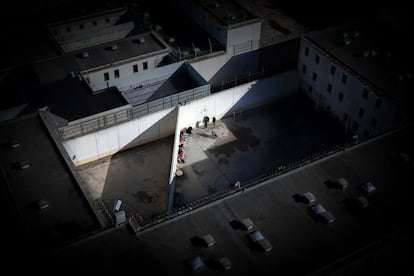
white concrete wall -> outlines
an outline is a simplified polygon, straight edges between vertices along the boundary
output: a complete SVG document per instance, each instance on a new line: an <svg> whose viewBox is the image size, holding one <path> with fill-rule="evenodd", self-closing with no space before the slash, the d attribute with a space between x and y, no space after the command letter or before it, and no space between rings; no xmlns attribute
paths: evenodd
<svg viewBox="0 0 414 276"><path fill-rule="evenodd" d="M208 81L224 66L231 56L224 53L213 57L210 57L192 61L190 63L204 79Z"/></svg>
<svg viewBox="0 0 414 276"><path fill-rule="evenodd" d="M319 107L327 109L343 124L345 129L356 133L360 135L375 135L396 127L405 120L405 116L395 104L373 92L370 88L363 83L361 79L345 68L335 60L327 57L316 47L306 41L302 40L299 52L299 57L298 70L302 82L301 86L310 98L314 100ZM345 73L347 76L346 84L342 82L342 77ZM364 97L364 89L368 89L368 97ZM309 48L309 54L305 56L305 47ZM319 56L319 63L315 63L315 55ZM336 68L334 74L331 73L331 65ZM332 91L328 92L328 85L332 85ZM339 99L340 92L343 95L342 103ZM377 107L377 99L381 102L381 106ZM363 115L358 114L360 109L364 110ZM313 73L317 74L316 80L313 80ZM401 122L396 118L401 116ZM376 119L376 125L371 122ZM304 72L304 66L306 66L306 72Z"/></svg>
<svg viewBox="0 0 414 276"><path fill-rule="evenodd" d="M234 51L234 48L238 46L238 45L243 47L241 48L245 48L245 52L251 51L259 48L260 35L261 31L261 22L256 22L238 27L234 27L228 30L227 41L227 51Z"/></svg>
<svg viewBox="0 0 414 276"><path fill-rule="evenodd" d="M76 166L102 158L114 154L119 151L127 149L166 137L174 133L176 124L177 112L174 108L161 111L109 128L105 129L80 137L64 141L63 145Z"/></svg>
<svg viewBox="0 0 414 276"><path fill-rule="evenodd" d="M116 86L120 88L123 79L156 68L159 63L167 53L163 53L149 57L137 60L130 61L120 64L112 64L112 66L99 69L91 71L86 71L82 73L85 79L89 84L94 91L98 91L107 87ZM104 76L105 72L109 73L109 81L105 81ZM133 72L133 67L135 64L138 65L138 72L136 73ZM148 66L148 70L144 70L143 65L144 62L147 62ZM115 78L115 70L119 70L119 78Z"/></svg>
<svg viewBox="0 0 414 276"><path fill-rule="evenodd" d="M298 79L297 70L287 72L256 81L248 83L213 94L180 107L180 120L177 126L178 129L191 126L195 127L197 122L201 123L204 116L215 117L219 119L226 115L231 115L231 111L245 111L263 104L272 100L283 98L298 91Z"/></svg>
<svg viewBox="0 0 414 276"><path fill-rule="evenodd" d="M297 71L295 70L276 75L228 89L188 103L176 109L176 107L158 112L106 129L80 137L65 141L63 144L68 153L73 159L74 165L79 165L99 159L113 154L121 150L133 147L157 140L177 132L183 128L191 126L196 127L197 122L201 122L204 116L215 117L219 119L226 115L231 115L233 111L245 111L273 100L283 98L298 91L298 78ZM172 168L171 173L175 173L176 163Z"/></svg>

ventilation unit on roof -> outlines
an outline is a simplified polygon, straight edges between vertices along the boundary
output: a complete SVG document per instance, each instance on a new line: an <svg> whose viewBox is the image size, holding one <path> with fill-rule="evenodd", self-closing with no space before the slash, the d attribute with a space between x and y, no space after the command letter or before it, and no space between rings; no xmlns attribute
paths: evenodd
<svg viewBox="0 0 414 276"><path fill-rule="evenodd" d="M13 140L9 142L9 146L13 149L16 149L20 147L20 142L17 140Z"/></svg>
<svg viewBox="0 0 414 276"><path fill-rule="evenodd" d="M175 41L176 40L172 37L171 37L168 39L169 43L174 43Z"/></svg>
<svg viewBox="0 0 414 276"><path fill-rule="evenodd" d="M18 161L18 166L20 170L24 170L30 167L31 165L31 163L29 161L23 160L19 162Z"/></svg>
<svg viewBox="0 0 414 276"><path fill-rule="evenodd" d="M81 55L83 58L87 58L89 56L88 52L84 51L86 52L82 52Z"/></svg>
<svg viewBox="0 0 414 276"><path fill-rule="evenodd" d="M118 47L117 44L113 44L111 47L112 50L115 51L119 48Z"/></svg>
<svg viewBox="0 0 414 276"><path fill-rule="evenodd" d="M144 37L140 37L138 41L140 42L138 43L142 43L141 44L145 42L145 38Z"/></svg>

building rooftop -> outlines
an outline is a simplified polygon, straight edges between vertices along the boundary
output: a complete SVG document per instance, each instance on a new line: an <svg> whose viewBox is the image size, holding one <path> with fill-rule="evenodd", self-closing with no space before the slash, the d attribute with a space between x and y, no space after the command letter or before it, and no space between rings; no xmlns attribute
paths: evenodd
<svg viewBox="0 0 414 276"><path fill-rule="evenodd" d="M133 235L126 226L81 241L54 254L54 260L60 265L72 264L76 267L81 266L87 271L120 271L131 268L127 265L133 262L138 267L143 266L154 273L192 275L193 271L187 264L190 259L198 255L205 264L203 273L207 275L216 275L219 269L214 262L226 256L231 262L231 269L225 272L230 275L242 275L256 273L276 273L300 275L307 275L313 272L317 275L325 275L333 271L353 270L348 267L349 261L370 256L375 260L378 248L382 250L386 244L397 244L403 232L408 235L412 234L412 222L406 218L410 216L412 187L409 181L413 176L413 170L394 162L392 156L397 156L403 150L412 156L414 149L411 142L414 138L413 128L409 127L339 152L321 160L305 165L252 187L198 209L182 210L184 214ZM317 203L320 203L337 218L332 224L326 224L311 215L308 204L296 200L295 195L310 191L315 195ZM362 192L358 186L365 181L374 182L378 190L376 194L368 198L369 206L365 213L356 214L349 210L346 204L347 200L360 196ZM269 252L265 253L248 239L248 231L240 226L240 220L249 217L255 226L252 230L259 230L274 248ZM398 251L399 247L390 246L395 249L394 258L383 263L366 263L375 271L382 271L378 267L394 271L395 264L408 266L408 258ZM345 190L335 189L326 184L328 180L345 177L351 185ZM199 237L212 234L216 243L209 247L201 245Z"/></svg>
<svg viewBox="0 0 414 276"><path fill-rule="evenodd" d="M67 79L62 81L49 84L45 86L45 99L48 101L44 104L48 106L51 112L69 121L80 119L119 107L127 105L129 104L115 88L110 88L101 93L95 94L93 95L88 89L85 83L82 82L77 79Z"/></svg>
<svg viewBox="0 0 414 276"><path fill-rule="evenodd" d="M42 16L42 21L46 23L50 23L63 22L75 20L75 21L96 16L98 17L105 14L123 10L124 8L121 2L117 0L104 0L106 1L89 0L83 1L77 0L73 1L69 1L66 3L62 3L58 5L49 5L39 12Z"/></svg>
<svg viewBox="0 0 414 276"><path fill-rule="evenodd" d="M300 36L304 29L304 26L297 21L286 12L279 7L280 2L274 3L268 0L258 0L254 1L246 0L234 0L248 10L262 19L260 39L261 47L263 47Z"/></svg>
<svg viewBox="0 0 414 276"><path fill-rule="evenodd" d="M138 60L144 56L158 53L162 51L168 52L167 46L163 44L160 40L150 33L145 33L147 34L137 35L132 37L128 37L122 40L108 43L84 50L79 51L74 53L74 55L81 71L93 70L98 67L105 66L109 64L118 63L127 60L135 59ZM89 56L85 58L82 56L82 52L87 52ZM112 49L112 45L116 45L116 49Z"/></svg>
<svg viewBox="0 0 414 276"><path fill-rule="evenodd" d="M139 11L144 10L148 11L150 21L155 25L155 32L167 43L173 52L164 60L164 64L168 64L174 62L178 62L182 60L195 58L196 56L199 57L220 51L224 53L224 47L206 31L200 26L196 24L170 1L169 2L161 1L146 1L143 4L144 8L141 6L135 9ZM194 51L194 46L200 50L196 54ZM164 6L164 9L159 9L160 4Z"/></svg>
<svg viewBox="0 0 414 276"><path fill-rule="evenodd" d="M224 26L231 27L234 25L240 24L249 21L254 20L258 20L258 18L240 5L236 2L231 0L196 0L201 5L210 13L221 22Z"/></svg>
<svg viewBox="0 0 414 276"><path fill-rule="evenodd" d="M0 183L4 192L1 198L9 196L10 204L13 208L6 210L17 210L15 215L10 222L5 220L7 230L19 237L8 253L14 253L13 248L22 248L17 245L29 248L29 252L17 252L26 256L41 254L44 250L48 251L74 239L75 238L98 229L100 225L63 158L50 136L41 119L36 112L32 114L12 121L0 124L0 142L2 146L0 150L0 166L1 172ZM10 236L2 235L2 245L9 245L8 240ZM2 206L6 202L2 201Z"/></svg>
<svg viewBox="0 0 414 276"><path fill-rule="evenodd" d="M15 72L10 75L10 80L5 83L4 87L12 93L4 93L1 98L1 103L0 121L4 121L19 117L25 114L29 114L33 112L37 112L38 109L48 106L49 110L60 118L60 122L67 123L67 121L72 121L128 105L127 101L115 87L111 87L103 90L99 93L93 93L84 80L79 80L79 76L67 77L62 80L55 81L45 84L40 84L33 71L29 67L27 70ZM19 76L25 76L25 86L22 86L19 81L15 79L17 72L23 73Z"/></svg>
<svg viewBox="0 0 414 276"><path fill-rule="evenodd" d="M411 50L412 46L411 42L400 32L390 24L377 20L372 19L365 21L359 21L354 23L328 29L315 33L307 34L306 38L320 47L327 54L337 59L351 70L361 76L362 80L366 82L367 86L402 104L411 104L414 98L411 92L414 88L412 64L414 57Z"/></svg>

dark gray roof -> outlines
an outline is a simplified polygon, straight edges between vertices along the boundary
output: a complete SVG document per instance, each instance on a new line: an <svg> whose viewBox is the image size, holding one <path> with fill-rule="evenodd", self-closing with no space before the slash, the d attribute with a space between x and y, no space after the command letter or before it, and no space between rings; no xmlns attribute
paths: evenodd
<svg viewBox="0 0 414 276"><path fill-rule="evenodd" d="M143 34L117 41L108 43L91 48L82 50L74 53L74 55L81 71L92 69L101 66L119 62L132 58L139 59L141 56L158 52L167 49L155 36L150 33ZM82 52L88 52L88 57L86 58L82 57ZM112 50L111 46L115 44L117 45L117 50ZM146 42L140 43L140 38L144 38Z"/></svg>
<svg viewBox="0 0 414 276"><path fill-rule="evenodd" d="M44 250L61 246L70 240L99 228L99 224L61 155L43 124L39 116L34 112L33 114L5 123L0 124L0 163L1 175L0 179L1 191L1 203L7 231L11 231L11 235L2 235L2 245L9 245L8 254L31 255L35 257ZM39 208L46 206L37 204L39 200L47 200L49 207L46 211ZM30 166L25 169L21 169L18 164L23 161ZM19 146L12 148L9 143L13 140L17 141ZM14 249L26 247L30 252L24 252ZM9 242L12 236L16 238L13 243ZM8 200L8 208L4 209Z"/></svg>
<svg viewBox="0 0 414 276"><path fill-rule="evenodd" d="M113 87L110 88L100 93L93 95L87 85L77 79L68 78L64 80L45 85L40 98L43 100L43 106L48 106L51 112L70 121L72 121L93 115L119 107L123 106L128 104L124 97Z"/></svg>
<svg viewBox="0 0 414 276"><path fill-rule="evenodd" d="M65 249L55 256L60 265L74 264L94 270L120 272L133 262L137 267L144 267L153 272L174 275L192 275L191 269L186 265L188 260L198 255L207 264L227 256L233 265L226 273L230 275L243 275L255 273L277 273L285 275L305 275L322 268L322 274L335 269L342 269L348 262L340 263L337 267L328 265L347 255L352 262L355 258L366 256L384 245L384 236L392 245L406 227L412 225L409 220L411 203L410 196L413 190L410 180L413 175L412 169L395 164L391 161L393 156L402 150L414 154L414 148L411 142L414 138L413 127L364 143L317 162L305 166L260 184L202 208L191 211L174 219L147 229L135 236L129 232L127 228L118 228L101 235L92 237ZM369 209L364 215L356 216L347 210L343 201L347 198L360 195L359 184L367 180L374 181L379 191L370 201ZM294 194L311 191L317 196L317 202L322 204L333 213L337 219L331 225L317 221L309 212L308 205L294 200ZM249 242L246 231L233 226L232 222L246 217L251 218L255 225L255 229L260 231L273 246L273 251L266 253L262 252ZM334 179L340 176L346 177L351 183L349 189L345 191L330 188L323 183L329 179ZM208 233L212 234L217 243L207 248L192 242L196 236L202 236ZM216 275L217 270L207 265L203 273L207 275ZM390 261L403 262L407 260L396 257ZM404 256L397 249L394 256ZM352 254L362 248L356 256Z"/></svg>
<svg viewBox="0 0 414 276"><path fill-rule="evenodd" d="M245 9L240 5L234 1L230 0L222 0L218 1L212 0L197 0L200 4L221 22L224 26L229 26L241 23L252 20L256 19L258 18Z"/></svg>

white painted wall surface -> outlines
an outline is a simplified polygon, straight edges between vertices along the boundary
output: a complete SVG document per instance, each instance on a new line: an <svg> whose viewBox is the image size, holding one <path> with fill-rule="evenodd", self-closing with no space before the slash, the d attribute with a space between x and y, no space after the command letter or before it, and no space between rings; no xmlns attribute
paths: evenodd
<svg viewBox="0 0 414 276"><path fill-rule="evenodd" d="M299 87L299 83L297 71L295 70L276 75L263 79L248 83L213 94L180 107L180 120L177 125L178 129L191 126L195 127L198 120L201 123L204 116L215 117L219 119L226 115L231 115L232 107L237 111L244 111L258 106L272 100L280 99L297 92Z"/></svg>
<svg viewBox="0 0 414 276"><path fill-rule="evenodd" d="M227 47L228 51L232 49L233 45L237 45L252 41L259 41L260 39L261 26L261 22L257 22L242 26L235 28L237 27L233 27L233 28L228 30L228 32ZM259 48L258 47L255 48L250 50L252 50Z"/></svg>
<svg viewBox="0 0 414 276"><path fill-rule="evenodd" d="M153 56L118 64L114 64L101 69L86 72L82 72L84 77L94 91L98 91L104 89L108 87L115 86L122 89L123 83L123 79L128 78L134 75L138 75L153 69L161 62L164 56L168 54L167 52L163 52L158 55ZM138 72L134 74L133 67L134 65L138 65ZM109 81L105 81L104 76L106 72L109 74ZM119 78L115 78L115 70L119 70ZM143 63L147 61L148 69L144 70Z"/></svg>
<svg viewBox="0 0 414 276"><path fill-rule="evenodd" d="M228 89L188 103L178 108L173 108L154 113L119 125L80 137L62 142L69 155L73 157L73 162L77 165L83 164L107 156L111 155L121 150L127 149L163 138L189 126L195 127L198 121L201 123L204 116L215 117L219 119L226 115L232 115L233 108L236 111L245 111L273 100L281 99L298 91L298 75L296 70L276 75ZM179 120L177 117L179 111Z"/></svg>
<svg viewBox="0 0 414 276"><path fill-rule="evenodd" d="M72 139L62 142L65 148L75 165L79 165L99 159L113 154L117 152L166 137L174 133L175 129L177 112L172 108L158 112L109 128L98 131L87 135Z"/></svg>
<svg viewBox="0 0 414 276"><path fill-rule="evenodd" d="M197 60L192 60L190 63L204 79L208 81L222 68L231 57L232 56L225 53L212 57L204 58Z"/></svg>

